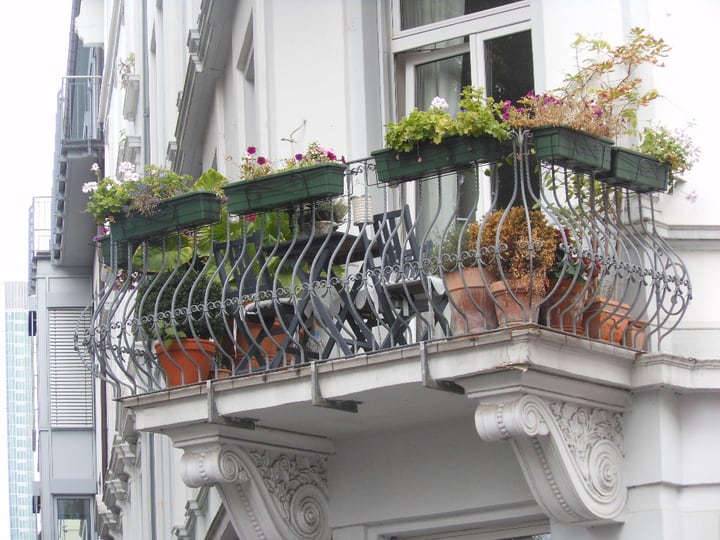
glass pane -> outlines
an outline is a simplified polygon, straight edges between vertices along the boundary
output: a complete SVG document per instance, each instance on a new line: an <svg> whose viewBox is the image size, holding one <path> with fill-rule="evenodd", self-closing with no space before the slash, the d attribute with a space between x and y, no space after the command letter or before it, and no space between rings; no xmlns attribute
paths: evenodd
<svg viewBox="0 0 720 540"><path fill-rule="evenodd" d="M463 54L415 66L415 103L418 109L427 110L435 96L445 98L449 106L448 112L454 116L457 112L462 88L471 84L470 53ZM477 200L477 190L473 189L466 193L453 181L428 180L424 186L419 184L418 200L420 216L434 216L438 209L438 205L440 201L440 214L437 222L446 224L459 199L465 202L463 212L470 206L474 207ZM418 223L418 231L421 237L427 232L425 223ZM450 177L457 178L457 173L450 173ZM467 186L471 186L474 182L468 181ZM468 178L473 174L468 172Z"/></svg>
<svg viewBox="0 0 720 540"><path fill-rule="evenodd" d="M526 31L485 41L486 87L495 100L516 100L534 88L534 75L532 54L531 31Z"/></svg>
<svg viewBox="0 0 720 540"><path fill-rule="evenodd" d="M510 100L514 101L526 94L534 88L534 75L532 54L531 31L526 31L485 41L484 45L486 73L486 89L495 100ZM499 182L492 184L498 186L497 200L496 208L506 208L513 197L513 171L511 167L501 167L495 170L499 177ZM532 184L534 192L539 193L539 181L534 181ZM531 161L531 171L535 167Z"/></svg>
<svg viewBox="0 0 720 540"><path fill-rule="evenodd" d="M401 24L401 30L412 28L469 14L474 13L512 3L518 0L400 0Z"/></svg>
<svg viewBox="0 0 720 540"><path fill-rule="evenodd" d="M470 63L470 54L466 53L437 61L419 65L415 69L416 73L415 78L416 85L415 96L415 103L418 109L427 111L434 97L439 96L445 99L450 106L449 113L454 116L457 112L460 95L463 87L471 84Z"/></svg>
<svg viewBox="0 0 720 540"><path fill-rule="evenodd" d="M89 526L90 506L90 499L67 499L57 499L57 538L60 540L89 540L90 536Z"/></svg>

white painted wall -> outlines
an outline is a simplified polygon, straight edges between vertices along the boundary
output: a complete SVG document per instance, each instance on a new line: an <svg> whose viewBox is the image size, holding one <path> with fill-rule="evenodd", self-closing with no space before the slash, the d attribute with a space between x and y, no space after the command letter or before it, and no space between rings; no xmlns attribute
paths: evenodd
<svg viewBox="0 0 720 540"><path fill-rule="evenodd" d="M352 159L362 157L379 146L385 96L376 35L377 16L371 2L321 0L295 1L270 0L239 3L233 33L232 53L211 111L203 152L203 169L209 168L216 150L220 172L233 173L223 161L224 154L239 158L250 143L274 159L289 157L315 139ZM650 32L665 39L673 48L666 68L652 72L652 82L665 96L653 106L652 113L677 127L696 121L692 134L702 150L702 159L675 194L660 196L661 218L667 224L702 225L709 241L695 242L680 253L692 271L695 297L684 322L667 344L675 353L702 358L717 358L720 318L716 313L718 295L713 278L718 265L719 189L713 173L715 119L711 96L718 84L707 41L720 17L720 4L711 0L688 0L680 4L667 0L539 0L533 3L537 91L554 88L573 67L571 43L577 32L619 42L633 24L645 25ZM508 443L481 443L469 418L461 422L337 441L337 453L328 460L331 516L337 539L376 538L379 531L416 532L455 523L479 524L481 520L492 521L493 509L519 508L513 519L535 519L539 512ZM715 458L720 436L714 417L720 403L716 393L679 395L665 390L635 393L625 419L626 473L630 489L625 525L588 528L552 524L553 540L716 538L720 535L720 466ZM148 1L149 29L155 31L157 54L150 59L152 162L163 164L167 142L174 137L177 92L181 90L187 64L185 42L189 28L194 28L200 1L164 2L162 14ZM151 507L161 523L158 538L172 538L172 526L185 522L185 505L194 495L179 479L178 453L163 436L154 438L155 496L151 499L148 469L151 454L146 443L142 444L141 465L132 481L132 500L124 520L127 538L145 538ZM251 5L254 13L256 73L257 94L257 139L246 140L243 82L235 68ZM121 94L115 89L108 140L108 155L112 158L122 128L141 134L140 123L124 123L121 114ZM127 2L120 56L139 51L133 2ZM216 495L198 523L198 532L207 528L218 503ZM300 126L293 143L282 141ZM487 510L481 518L472 513L479 508Z"/></svg>

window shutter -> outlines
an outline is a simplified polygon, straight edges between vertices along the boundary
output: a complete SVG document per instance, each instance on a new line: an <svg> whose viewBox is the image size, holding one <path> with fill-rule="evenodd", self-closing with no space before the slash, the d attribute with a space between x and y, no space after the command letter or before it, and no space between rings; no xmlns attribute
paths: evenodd
<svg viewBox="0 0 720 540"><path fill-rule="evenodd" d="M53 428L93 428L93 376L74 348L74 335L79 322L82 328L90 326L90 314L83 309L57 309L49 311L49 372L50 394L50 421Z"/></svg>

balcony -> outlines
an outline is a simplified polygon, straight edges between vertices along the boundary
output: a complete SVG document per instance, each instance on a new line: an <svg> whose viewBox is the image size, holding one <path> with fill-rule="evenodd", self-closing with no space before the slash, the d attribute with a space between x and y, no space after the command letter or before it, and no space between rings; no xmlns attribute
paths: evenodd
<svg viewBox="0 0 720 540"><path fill-rule="evenodd" d="M91 268L94 256L85 243L68 241L68 239L92 237L97 226L91 216L84 211L87 204L87 194L82 191L83 184L88 181L90 169L93 163L103 163L104 145L101 126L98 120L98 111L101 76L68 76L63 78L63 84L58 99L56 169L53 190L53 227L50 247L53 260L62 265Z"/></svg>
<svg viewBox="0 0 720 540"><path fill-rule="evenodd" d="M184 480L190 486L217 484L230 502L237 485L223 472L208 478L201 455L231 450L239 457L258 445L286 452L331 455L338 440L474 417L477 432L484 441L512 440L533 493L547 515L562 522L613 522L624 508L626 494L622 478L622 418L634 381L634 366L644 355L657 360L664 340L682 318L692 293L685 265L655 230L653 192L632 191L603 178L596 168L554 159L538 160L526 133L519 133L507 151L511 161L470 160L408 175L388 175L379 155L338 166L340 200L350 210L346 218L334 203L299 195L308 187L296 179L290 189L268 189L239 199L230 185L225 190L227 200L212 222L174 230L163 215L149 223L156 232L122 230L125 239L103 245L102 289L89 309L91 324L76 329L76 349L96 376L104 380L131 415L133 429L168 434L185 453Z"/></svg>
<svg viewBox="0 0 720 540"><path fill-rule="evenodd" d="M321 201L241 215L225 212L220 222L177 233L113 243L105 253L105 286L96 303L91 328L79 328L77 347L98 374L104 374L119 396L146 394L167 388L166 373L159 362L172 346L188 352L179 337L212 341L213 347L196 358L174 384L180 385L212 378L217 368L229 369L234 378L291 370L314 363L406 354L406 349L452 346L453 342L491 341L523 329L635 351L656 351L682 316L690 296L690 283L685 267L654 229L654 197L597 181L594 172L568 169L543 160L539 174L531 165L527 139L515 140L513 175L498 176L495 164L476 164L462 172L463 192L456 191L455 172L422 178L415 184L379 180L373 158L348 163L343 173L344 191L340 199L348 209L348 216L321 216ZM511 194L499 212L482 212L496 205L500 193ZM455 203L458 193L475 195L476 201Z"/></svg>

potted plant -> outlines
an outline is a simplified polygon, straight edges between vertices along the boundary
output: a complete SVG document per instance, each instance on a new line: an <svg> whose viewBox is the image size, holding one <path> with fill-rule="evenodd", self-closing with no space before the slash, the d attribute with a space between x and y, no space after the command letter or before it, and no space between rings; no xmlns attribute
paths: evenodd
<svg viewBox="0 0 720 540"><path fill-rule="evenodd" d="M222 295L222 285L218 279L211 279L209 272L199 272L193 268L184 265L175 269L156 274L148 274L137 286L135 312L140 327L147 338L155 342L154 348L160 365L167 375L168 387L197 382L207 379L217 353L217 343L220 343L225 333L225 319L221 305Z"/></svg>
<svg viewBox="0 0 720 540"><path fill-rule="evenodd" d="M447 233L437 254L437 270L442 276L450 300L451 320L454 335L480 332L496 328L498 323L495 306L487 288L493 278L481 261L478 237L480 226L476 221L455 224Z"/></svg>
<svg viewBox="0 0 720 540"><path fill-rule="evenodd" d="M625 343L625 333L632 321L630 317L630 304L602 295L598 295L591 300L585 309L582 320L586 336L592 338L619 344Z"/></svg>
<svg viewBox="0 0 720 540"><path fill-rule="evenodd" d="M611 172L606 182L622 184L638 192L673 190L676 177L692 168L698 159L699 152L686 132L679 130L671 130L664 125L652 124L643 128L640 143L633 149L618 147L613 148Z"/></svg>
<svg viewBox="0 0 720 540"><path fill-rule="evenodd" d="M240 215L275 209L288 208L314 200L336 197L342 195L344 191L345 160L330 149L324 148L313 140L305 153L298 153L293 158L284 160L282 166L276 169L268 159L258 155L255 147L249 146L240 166L241 180L230 183L224 189L227 200L228 212Z"/></svg>
<svg viewBox="0 0 720 540"><path fill-rule="evenodd" d="M509 130L501 115L500 105L490 97L486 97L482 88L468 86L462 90L458 113L455 118L448 113L449 105L443 98L436 97L426 112L416 109L397 123L391 122L386 125L385 141L387 148L372 152L379 180L394 184L448 172L478 162L484 163L498 161L500 156L499 142L509 138Z"/></svg>
<svg viewBox="0 0 720 540"><path fill-rule="evenodd" d="M513 207L494 211L489 214L481 226L481 245L487 248L481 257L495 280L490 285L490 292L495 301L499 326L520 322L537 322L537 311L546 293L548 281L547 274L555 259L555 241L554 228L549 224L541 210L522 207Z"/></svg>
<svg viewBox="0 0 720 540"><path fill-rule="evenodd" d="M90 193L87 209L101 226L109 228L113 241L118 242L143 239L173 231L180 231L219 221L221 208L219 189L206 189L207 184L219 185L218 178L224 178L213 170L207 171L202 182L194 182L191 176L182 176L168 170L154 166L146 167L144 176L138 175L132 163L124 162L120 164L120 179L106 177L101 179L99 166L95 163L92 168L98 177L99 181L86 183L83 187L84 192Z"/></svg>
<svg viewBox="0 0 720 540"><path fill-rule="evenodd" d="M503 113L509 124L515 129L530 129L533 135L535 151L538 158L578 170L589 171L609 171L611 164L611 148L615 139L622 135L634 133L637 128L637 112L660 95L653 89L642 91L642 79L638 73L642 67L660 64L670 49L663 40L655 38L639 28L632 28L626 43L615 47L602 40L579 36L572 45L579 60L577 73L567 75L562 88L543 94L530 93L515 105L509 102L503 103Z"/></svg>
<svg viewBox="0 0 720 540"><path fill-rule="evenodd" d="M556 248L554 262L548 273L548 295L541 307L540 312L541 321L554 328L577 334L583 334L582 315L588 296L594 292L594 284L597 280L601 268L599 260L593 259L588 252L582 252L580 244L568 227L561 228L555 228L554 232Z"/></svg>

